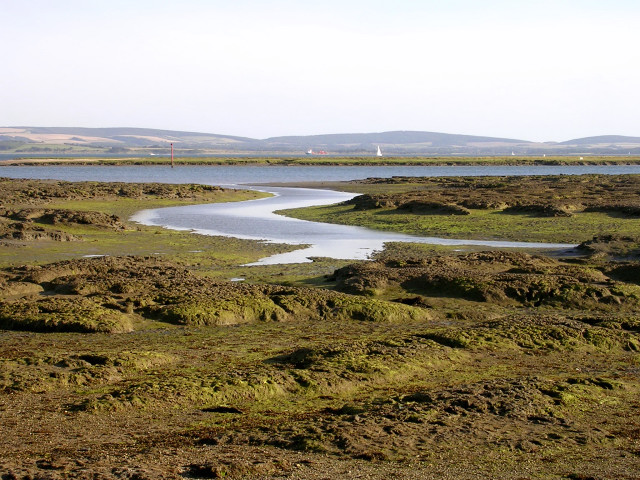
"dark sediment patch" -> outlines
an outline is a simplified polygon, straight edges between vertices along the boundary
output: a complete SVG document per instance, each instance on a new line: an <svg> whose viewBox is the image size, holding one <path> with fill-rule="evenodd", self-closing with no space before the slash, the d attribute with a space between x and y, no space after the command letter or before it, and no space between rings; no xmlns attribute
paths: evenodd
<svg viewBox="0 0 640 480"><path fill-rule="evenodd" d="M544 204L537 204L519 204L510 206L502 210L505 213L513 213L518 214L522 213L542 217L568 217L573 214L565 208L560 206Z"/></svg>

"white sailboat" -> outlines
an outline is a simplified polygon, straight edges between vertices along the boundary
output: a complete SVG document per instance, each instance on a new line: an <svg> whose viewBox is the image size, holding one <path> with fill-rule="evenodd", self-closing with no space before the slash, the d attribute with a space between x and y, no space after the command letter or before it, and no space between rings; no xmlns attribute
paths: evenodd
<svg viewBox="0 0 640 480"><path fill-rule="evenodd" d="M382 157L382 153L380 148L378 145L377 150L376 156L378 157Z"/></svg>

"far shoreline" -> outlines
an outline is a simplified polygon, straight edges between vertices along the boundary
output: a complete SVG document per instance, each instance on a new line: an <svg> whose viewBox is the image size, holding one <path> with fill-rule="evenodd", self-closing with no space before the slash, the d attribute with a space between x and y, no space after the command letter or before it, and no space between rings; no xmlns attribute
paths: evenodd
<svg viewBox="0 0 640 480"><path fill-rule="evenodd" d="M289 156L285 155L265 156L258 155L178 157L173 158L175 167L188 166L323 166L331 167L348 166L547 166L640 165L640 156L600 155L565 155L543 156L539 155L499 156L391 156L381 158L364 156ZM132 156L125 157L33 157L0 159L0 167L17 166L59 166L64 165L85 166L171 166L171 159L167 157Z"/></svg>

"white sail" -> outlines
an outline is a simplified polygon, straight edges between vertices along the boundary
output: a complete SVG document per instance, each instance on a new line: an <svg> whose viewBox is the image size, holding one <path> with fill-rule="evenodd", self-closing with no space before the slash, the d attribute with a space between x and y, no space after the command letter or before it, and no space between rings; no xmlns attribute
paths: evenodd
<svg viewBox="0 0 640 480"><path fill-rule="evenodd" d="M378 145L377 150L376 156L381 157L382 155L382 153L380 148Z"/></svg>

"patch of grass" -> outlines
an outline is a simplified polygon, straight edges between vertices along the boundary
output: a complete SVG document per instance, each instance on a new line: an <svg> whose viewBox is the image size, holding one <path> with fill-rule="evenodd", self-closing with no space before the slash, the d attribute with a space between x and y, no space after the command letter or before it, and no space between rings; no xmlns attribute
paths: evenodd
<svg viewBox="0 0 640 480"><path fill-rule="evenodd" d="M277 212L299 219L348 225L356 225L379 230L405 233L411 235L480 240L505 240L523 242L564 243L576 244L589 240L602 231L634 236L640 235L640 219L616 218L604 213L579 213L569 217L556 217L538 218L523 214L507 214L497 210L470 210L470 215L463 216L437 215L421 216L409 213L402 213L392 209L381 209L373 211L354 211L353 207L345 205L333 205L289 210Z"/></svg>
<svg viewBox="0 0 640 480"><path fill-rule="evenodd" d="M195 203L224 201L240 201L265 196L262 192L235 190L212 191L209 196L196 200L189 198L108 198L87 198L80 200L57 200L46 203L46 208L85 211L96 211L118 216L125 225L125 230L118 231L95 227L91 225L39 225L47 230L53 229L81 238L81 241L63 242L49 240L31 241L13 241L0 248L0 267L24 264L42 264L84 256L157 255L178 262L187 263L204 272L218 270L222 267L254 262L264 257L292 250L299 247L222 237L212 237L154 227L145 226L126 221L132 214L143 209L158 208ZM19 208L19 204L13 204L13 208Z"/></svg>
<svg viewBox="0 0 640 480"><path fill-rule="evenodd" d="M220 190L197 199L187 198L156 198L152 197L142 198L130 198L126 197L103 199L91 199L55 201L47 203L47 208L61 208L70 210L87 211L94 210L117 215L125 220L140 210L204 203L220 203L250 200L267 197L268 193L245 190Z"/></svg>
<svg viewBox="0 0 640 480"><path fill-rule="evenodd" d="M333 188L365 194L343 204L288 210L281 213L300 219L360 226L421 236L483 240L506 240L527 242L568 243L579 244L605 232L615 236L638 236L640 232L640 219L634 214L640 177L636 175L580 175L576 176L487 177L430 177L420 178L396 177L389 179L368 179L359 181L323 184L323 188ZM468 215L453 215L433 209L426 213L419 209L412 211L412 205L436 205L464 211Z"/></svg>

